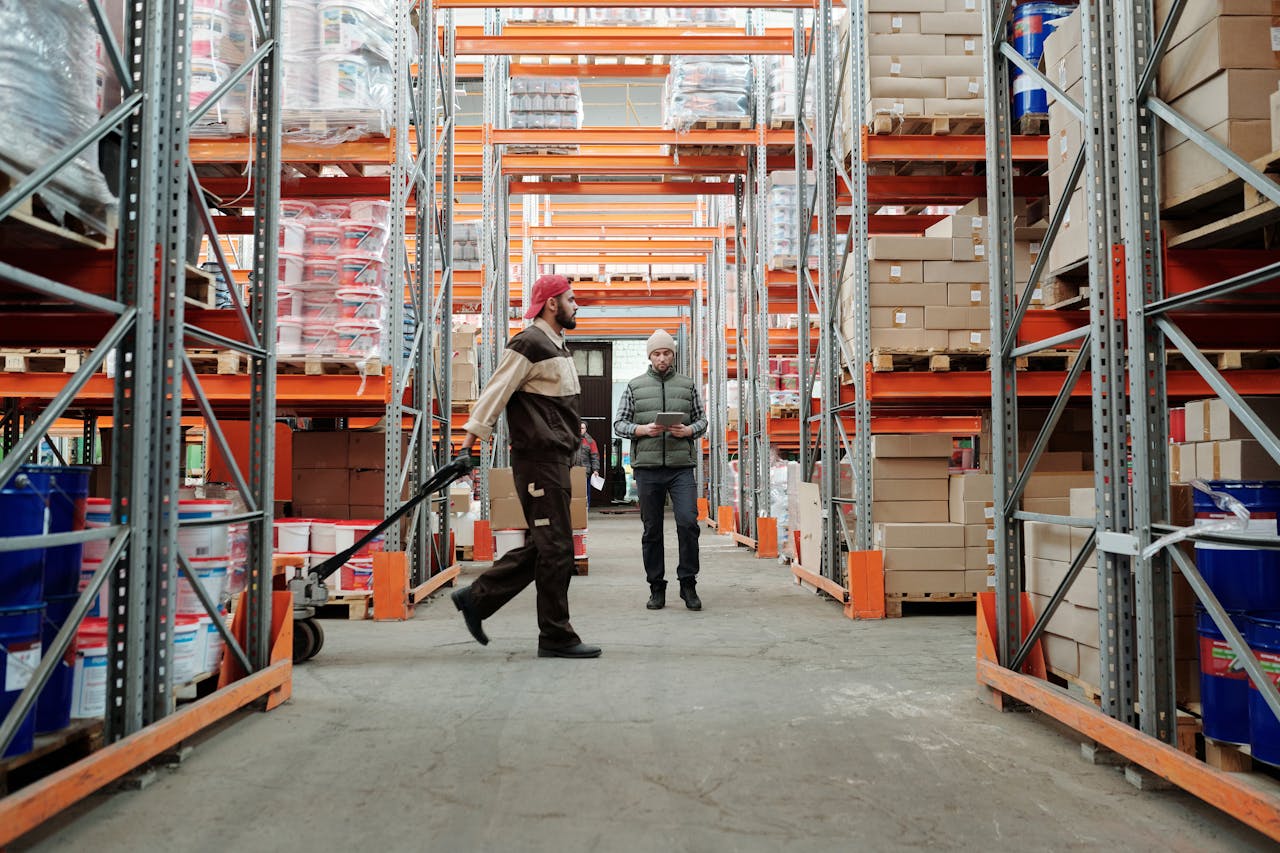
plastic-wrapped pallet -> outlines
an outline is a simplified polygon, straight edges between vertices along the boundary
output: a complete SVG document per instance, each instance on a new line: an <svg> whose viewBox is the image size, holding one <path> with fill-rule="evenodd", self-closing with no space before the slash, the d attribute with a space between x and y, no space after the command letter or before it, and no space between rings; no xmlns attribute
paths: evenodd
<svg viewBox="0 0 1280 853"><path fill-rule="evenodd" d="M701 8L681 8L666 9L668 23L675 26L686 25L701 27L732 27L738 24L733 10L713 7Z"/></svg>
<svg viewBox="0 0 1280 853"><path fill-rule="evenodd" d="M388 315L390 206L387 202L361 199L324 202L287 201L282 204L277 299L278 350L282 357L322 357L362 363L374 358L385 358L391 339L387 327Z"/></svg>
<svg viewBox="0 0 1280 853"><path fill-rule="evenodd" d="M18 0L0 0L0 20L4 21L4 35L0 37L0 115L4 116L4 133L0 134L0 172L17 182L55 157L96 123L98 117L97 68L84 58L94 56L96 29L88 6L81 0L45 0L35 3ZM59 220L70 212L87 225L104 232L108 229L108 208L113 200L106 182L95 164L97 147L92 146L66 166L40 192L41 201Z"/></svg>
<svg viewBox="0 0 1280 853"><path fill-rule="evenodd" d="M664 126L685 132L700 124L723 124L735 127L750 127L752 123L752 67L747 56L676 56L671 58L670 69L664 88Z"/></svg>
<svg viewBox="0 0 1280 853"><path fill-rule="evenodd" d="M245 63L254 50L254 36L248 5L244 0L197 0L191 11L191 55L188 97L190 109L199 107ZM247 132L250 112L250 74L209 108L208 112L192 128L192 136L205 137L241 135Z"/></svg>
<svg viewBox="0 0 1280 853"><path fill-rule="evenodd" d="M282 114L285 137L302 141L337 143L372 135L387 135L393 104L394 74L395 0L286 0L282 6L283 83L282 88Z"/></svg>
<svg viewBox="0 0 1280 853"><path fill-rule="evenodd" d="M774 173L770 178L770 187L767 198L768 206L767 221L766 256L769 269L796 269L801 248L797 231L800 201L795 171ZM810 194L816 176L808 172L806 179ZM809 254L809 266L816 264L816 256Z"/></svg>
<svg viewBox="0 0 1280 853"><path fill-rule="evenodd" d="M517 7L509 10L507 17L507 23L573 24L578 23L580 18L580 10L574 8L556 7L552 8L542 7Z"/></svg>
<svg viewBox="0 0 1280 853"><path fill-rule="evenodd" d="M455 222L452 235L454 268L461 270L468 270L479 269L481 265L480 227L479 223L471 222Z"/></svg>
<svg viewBox="0 0 1280 853"><path fill-rule="evenodd" d="M768 83L769 87L768 112L771 127L779 127L784 122L794 122L798 113L797 73L794 57L783 56L768 58ZM813 73L815 65L811 62L806 87L804 111L805 119L812 120L813 113L812 109L815 83Z"/></svg>
<svg viewBox="0 0 1280 853"><path fill-rule="evenodd" d="M653 26L657 21L657 10L650 8L608 8L598 7L583 10L584 19L583 23L588 25L605 26Z"/></svg>
<svg viewBox="0 0 1280 853"><path fill-rule="evenodd" d="M509 128L514 129L578 129L582 126L583 112L580 83L576 77L518 77L511 77L508 107ZM531 148L539 152L551 149L568 153L576 152L576 145L552 146L539 145ZM517 152L530 149L524 146L511 146L510 151Z"/></svg>

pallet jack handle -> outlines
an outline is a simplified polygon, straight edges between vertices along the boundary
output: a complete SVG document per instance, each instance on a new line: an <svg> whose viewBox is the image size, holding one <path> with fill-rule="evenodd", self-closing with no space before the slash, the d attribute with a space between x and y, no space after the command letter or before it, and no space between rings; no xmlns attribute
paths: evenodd
<svg viewBox="0 0 1280 853"><path fill-rule="evenodd" d="M333 556L316 566L311 572L317 579L323 581L339 570L346 562L360 550L434 493L442 491L454 482L472 470L478 463L478 459L465 452L456 456L448 463L437 470L420 488L418 492L381 523L346 550Z"/></svg>

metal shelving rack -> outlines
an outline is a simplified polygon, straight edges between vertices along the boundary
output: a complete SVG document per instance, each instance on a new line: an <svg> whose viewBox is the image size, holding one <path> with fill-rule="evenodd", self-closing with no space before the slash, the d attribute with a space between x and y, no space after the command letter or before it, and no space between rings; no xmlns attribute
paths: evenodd
<svg viewBox="0 0 1280 853"><path fill-rule="evenodd" d="M268 2L249 2L256 50L200 107L187 111L187 53L190 37L186 3L126 4L123 51L98 0L89 5L124 94L122 102L61 154L0 197L0 218L8 215L83 149L118 132L121 143L117 249L97 251L110 259L113 281L86 274L72 283L55 281L9 263L0 264L0 275L7 283L74 306L59 320L40 323L34 334L103 314L115 318L102 340L78 342L94 348L23 433L7 429L6 456L0 463L0 482L8 481L53 426L100 377L95 375L114 350L116 374L109 397L115 432L111 448L113 524L107 528L40 538L40 548L110 538L109 552L15 706L0 726L0 745L7 743L73 637L103 583L110 589L109 674L104 738L110 743L135 735L142 739L133 754L141 764L208 722L288 685L291 662L272 663L271 571L275 400L275 283L280 160L278 6ZM211 403L183 350L189 339L246 354L250 363L251 467L233 474L248 511L227 520L249 528L243 646L230 635L198 582L192 584L226 640L228 653L250 677L201 701L206 709L201 715L176 715L170 657L177 576L192 573L177 549L181 422L184 399L195 403L227 460L235 467ZM193 324L185 315L188 202L193 203L213 246L219 244L214 219L205 208L188 151L189 130L223 95L254 73L253 129L255 272L248 308L236 300L235 312L244 342ZM0 801L0 844L33 827L30 788ZM55 786L62 803L75 802L123 772L117 767L114 775L94 776L87 769L35 788L46 797ZM32 545L12 537L0 542L0 552ZM94 764L92 754L76 767ZM112 296L95 294L95 284Z"/></svg>
<svg viewBox="0 0 1280 853"><path fill-rule="evenodd" d="M1004 41L1010 3L984 2L987 47L988 175L992 227L993 433L996 493L997 579L993 660L979 654L978 677L1000 705L1009 698L1045 710L1119 753L1274 836L1280 800L1171 748L1176 741L1172 581L1174 563L1263 693L1268 706L1280 717L1280 696L1187 556L1179 548L1149 549L1155 539L1171 530L1167 413L1172 381L1164 353L1169 344L1190 362L1202 382L1224 401L1272 457L1280 463L1280 441L1251 410L1234 385L1213 367L1175 317L1191 323L1206 301L1242 291L1272 279L1280 270L1275 264L1186 292L1168 292L1161 245L1157 133L1162 124L1178 130L1272 203L1280 203L1280 187L1160 100L1151 84L1186 2L1173 2L1167 23L1157 28L1149 0L1085 0L1081 5L1085 103L1075 104ZM1027 330L1026 308L1067 205L1052 216L1044 249L1028 283L1007 287L1012 261L1013 185L1010 106L1006 98L1011 64L1028 74L1084 120L1086 144L1074 164L1070 187L1083 175L1089 206L1091 310L1081 324L1046 338ZM1083 708L1022 671L1036 640L1096 544L1101 636L1101 709ZM1090 367L1097 500L1094 519L1049 518L1019 510L1020 494L1087 361ZM1094 531L1040 618L1032 625L1023 610L1021 524L1029 519L1091 527ZM1012 359L1044 348L1076 343L1087 353L1070 373L1025 464L1020 467L1016 437L1018 377ZM1280 548L1280 539L1250 541L1251 546ZM1242 326L1242 339L1268 333ZM1238 537L1214 537L1214 541L1243 541Z"/></svg>

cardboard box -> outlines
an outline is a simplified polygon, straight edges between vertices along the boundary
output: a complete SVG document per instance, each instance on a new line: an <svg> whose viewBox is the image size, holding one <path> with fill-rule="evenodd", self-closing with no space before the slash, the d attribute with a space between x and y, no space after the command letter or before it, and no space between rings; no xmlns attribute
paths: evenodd
<svg viewBox="0 0 1280 853"><path fill-rule="evenodd" d="M924 103L924 110L926 115L935 116L951 116L978 117L983 115L985 101L981 99L965 98L956 99L940 98L925 98Z"/></svg>
<svg viewBox="0 0 1280 853"><path fill-rule="evenodd" d="M463 481L452 484L448 491L449 510L451 514L465 513L469 511L472 498L472 487L470 481Z"/></svg>
<svg viewBox="0 0 1280 853"><path fill-rule="evenodd" d="M1192 443L1210 440L1209 400L1189 401L1184 407L1185 415L1185 426L1186 442Z"/></svg>
<svg viewBox="0 0 1280 853"><path fill-rule="evenodd" d="M1025 586L1027 591L1044 596L1052 596L1065 578L1070 565L1066 562L1027 556L1025 560Z"/></svg>
<svg viewBox="0 0 1280 853"><path fill-rule="evenodd" d="M919 13L895 11L893 12L879 12L867 14L867 33L898 33L921 34L921 22Z"/></svg>
<svg viewBox="0 0 1280 853"><path fill-rule="evenodd" d="M349 485L349 471L345 468L294 468L292 497L295 503L349 505L351 502L348 496Z"/></svg>
<svg viewBox="0 0 1280 853"><path fill-rule="evenodd" d="M872 436L872 455L876 458L933 457L949 459L952 451L953 439L949 434L927 434L893 435L884 434Z"/></svg>
<svg viewBox="0 0 1280 853"><path fill-rule="evenodd" d="M953 352L960 351L986 351L990 349L990 336L987 330L973 330L961 331L953 330L948 333L948 349Z"/></svg>
<svg viewBox="0 0 1280 853"><path fill-rule="evenodd" d="M886 574L898 571L938 572L942 571L959 572L965 571L965 552L963 548L927 548L905 547L903 548L883 548L884 569Z"/></svg>
<svg viewBox="0 0 1280 853"><path fill-rule="evenodd" d="M344 503L330 503L306 501L301 503L295 499L292 505L294 517L305 517L322 518L336 520L348 520L352 518L351 507Z"/></svg>
<svg viewBox="0 0 1280 853"><path fill-rule="evenodd" d="M1069 499L1064 496L1060 498L1032 498L1024 499L1021 508L1027 512L1049 515L1066 516L1069 511Z"/></svg>
<svg viewBox="0 0 1280 853"><path fill-rule="evenodd" d="M924 329L924 308L919 307L907 307L900 306L891 308L870 308L870 324L872 328L891 328Z"/></svg>
<svg viewBox="0 0 1280 853"><path fill-rule="evenodd" d="M1078 660L1078 672L1077 677L1084 683L1097 687L1100 683L1100 654L1099 649L1079 642L1077 646Z"/></svg>
<svg viewBox="0 0 1280 853"><path fill-rule="evenodd" d="M576 530L586 529L588 525L587 484L587 475L585 467L575 466L570 469L571 499L570 505L571 527Z"/></svg>
<svg viewBox="0 0 1280 853"><path fill-rule="evenodd" d="M948 12L946 13L921 13L920 18L920 31L925 34L960 35L982 34L982 17L975 12Z"/></svg>
<svg viewBox="0 0 1280 853"><path fill-rule="evenodd" d="M940 478L923 480L881 480L874 482L872 489L873 500L890 502L919 500L930 502L947 500L947 481Z"/></svg>
<svg viewBox="0 0 1280 853"><path fill-rule="evenodd" d="M941 12L946 10L946 0L867 0L865 8L868 13L902 13Z"/></svg>
<svg viewBox="0 0 1280 853"><path fill-rule="evenodd" d="M947 285L947 305L951 307L979 307L985 312L989 302L989 286L984 284L952 283Z"/></svg>
<svg viewBox="0 0 1280 853"><path fill-rule="evenodd" d="M944 44L946 49L942 52L947 56L976 56L980 55L982 40L980 36L974 35L946 35ZM934 38L937 36L921 36L928 38Z"/></svg>
<svg viewBox="0 0 1280 853"><path fill-rule="evenodd" d="M965 592L974 593L990 591L994 586L995 578L985 570L971 570L965 572Z"/></svg>
<svg viewBox="0 0 1280 853"><path fill-rule="evenodd" d="M1171 101L1186 93L1224 69L1274 69L1276 64L1271 41L1271 20L1269 16L1225 16L1214 18L1185 39L1168 50L1159 68L1161 98Z"/></svg>
<svg viewBox="0 0 1280 853"><path fill-rule="evenodd" d="M1053 22L1054 29L1045 39L1043 51L1043 58L1046 69L1051 70L1063 60L1069 52L1080 47L1082 43L1081 19L1078 11L1066 17Z"/></svg>
<svg viewBox="0 0 1280 853"><path fill-rule="evenodd" d="M967 573L963 571L945 571L887 571L884 577L886 595L921 595L931 593L965 593L965 582Z"/></svg>
<svg viewBox="0 0 1280 853"><path fill-rule="evenodd" d="M889 549L962 549L964 545L964 526L947 523L922 523L914 524L892 523L876 523L874 527L875 542L878 548Z"/></svg>
<svg viewBox="0 0 1280 853"><path fill-rule="evenodd" d="M1095 496L1095 488L1071 488L1068 495L1069 501L1069 514L1074 518L1094 518L1096 513Z"/></svg>
<svg viewBox="0 0 1280 853"><path fill-rule="evenodd" d="M1043 453L1038 461L1036 469L1037 473L1062 473L1081 472L1092 469L1092 452L1064 451L1051 451ZM1027 454L1020 454L1020 463L1025 463Z"/></svg>
<svg viewBox="0 0 1280 853"><path fill-rule="evenodd" d="M932 305L944 304L947 297L947 288L945 284L884 284L872 282L869 286L870 307L926 307Z"/></svg>
<svg viewBox="0 0 1280 853"><path fill-rule="evenodd" d="M1091 488L1094 484L1094 474L1090 472L1042 472L1031 475L1023 497L1032 499L1039 498L1062 499L1066 505L1063 510L1069 507L1068 497L1071 490L1078 488Z"/></svg>
<svg viewBox="0 0 1280 853"><path fill-rule="evenodd" d="M982 75L961 77L957 76L949 76L945 78L945 97L950 100L971 99L980 99L984 97L984 88Z"/></svg>
<svg viewBox="0 0 1280 853"><path fill-rule="evenodd" d="M923 282L923 263L918 261L888 260L890 261L872 261L868 263L869 281L873 283L918 283ZM852 256L846 266L846 277L851 276Z"/></svg>
<svg viewBox="0 0 1280 853"><path fill-rule="evenodd" d="M1078 645L1074 640L1057 636L1046 632L1042 637L1041 643L1047 666L1056 672L1078 678L1080 670L1079 666Z"/></svg>
<svg viewBox="0 0 1280 853"><path fill-rule="evenodd" d="M943 523L948 520L947 503L943 501L914 500L910 501L889 501L873 500L872 517L884 523Z"/></svg>
<svg viewBox="0 0 1280 853"><path fill-rule="evenodd" d="M970 523L961 525L964 531L964 544L966 548L980 548L989 551L994 547L994 529L986 524L985 520L981 523Z"/></svg>
<svg viewBox="0 0 1280 853"><path fill-rule="evenodd" d="M1270 93L1276 90L1280 77L1280 70L1256 69L1228 69L1217 74L1171 102L1171 106L1197 127L1212 127L1226 120L1256 119L1270 120Z"/></svg>
<svg viewBox="0 0 1280 853"><path fill-rule="evenodd" d="M925 236L930 237L943 237L951 239L962 237L984 236L988 233L989 222L985 216L977 216L969 214L954 214L938 222L926 229Z"/></svg>
<svg viewBox="0 0 1280 853"><path fill-rule="evenodd" d="M1169 463L1169 473L1171 482L1180 483L1185 483L1197 478L1196 457L1195 444L1176 444L1170 446Z"/></svg>
<svg viewBox="0 0 1280 853"><path fill-rule="evenodd" d="M1269 100L1270 110L1271 144L1271 150L1280 150L1280 90L1272 93Z"/></svg>
<svg viewBox="0 0 1280 853"><path fill-rule="evenodd" d="M949 240L923 237L891 235L877 235L868 238L868 251L870 260L945 260L951 257L951 245Z"/></svg>
<svg viewBox="0 0 1280 853"><path fill-rule="evenodd" d="M1166 197L1173 199L1189 194L1199 187L1224 177L1229 173L1229 169L1207 154L1195 143L1177 133L1165 132L1164 140L1179 139L1178 143L1163 153L1160 158L1162 190ZM1208 130L1208 134L1222 143L1238 156L1249 162L1270 153L1272 127L1270 119L1223 121Z"/></svg>
<svg viewBox="0 0 1280 853"><path fill-rule="evenodd" d="M1072 559L1081 552L1089 536L1093 531L1093 527L1071 527L1069 530ZM1088 568L1097 568L1096 549L1081 565Z"/></svg>
<svg viewBox="0 0 1280 853"><path fill-rule="evenodd" d="M293 466L295 470L323 468L336 469L345 469L349 467L348 457L349 435L348 431L321 432L297 431L293 435Z"/></svg>
<svg viewBox="0 0 1280 853"><path fill-rule="evenodd" d="M375 505L382 506L384 502L384 493L386 475L384 470L349 470L348 475L348 503L355 505Z"/></svg>
<svg viewBox="0 0 1280 853"><path fill-rule="evenodd" d="M946 87L945 78L917 78L897 76L888 77L874 77L869 80L869 92L872 98L913 99L939 98L944 95Z"/></svg>
<svg viewBox="0 0 1280 853"><path fill-rule="evenodd" d="M1096 566L1082 568L1075 581L1068 590L1066 600L1077 607L1092 609L1096 611L1099 605L1098 575Z"/></svg>
<svg viewBox="0 0 1280 853"><path fill-rule="evenodd" d="M1071 46L1062 57L1056 59L1051 63L1046 62L1047 73L1051 81L1057 84L1060 89L1066 92L1081 82L1083 78L1082 46L1077 42Z"/></svg>
<svg viewBox="0 0 1280 853"><path fill-rule="evenodd" d="M872 462L873 477L877 482L883 479L946 479L949 462L949 458L874 458Z"/></svg>
<svg viewBox="0 0 1280 853"><path fill-rule="evenodd" d="M494 530L507 529L528 529L522 507L517 496L513 473L511 469L493 468L489 474L490 514L491 525Z"/></svg>
<svg viewBox="0 0 1280 853"><path fill-rule="evenodd" d="M926 261L924 265L924 275L926 282L949 284L959 283L974 284L987 284L989 280L989 261ZM942 304L941 301L929 304Z"/></svg>
<svg viewBox="0 0 1280 853"><path fill-rule="evenodd" d="M1049 114L1048 164L1051 171L1062 169L1065 173L1057 179L1057 188L1051 182L1050 197L1059 200L1062 196L1062 189L1076 156L1083 146L1083 124L1063 106L1055 102L1049 106Z"/></svg>
<svg viewBox="0 0 1280 853"><path fill-rule="evenodd" d="M868 102L868 114L873 116L878 115L901 116L920 116L923 112L923 99L870 98Z"/></svg>
<svg viewBox="0 0 1280 853"><path fill-rule="evenodd" d="M1179 44L1218 16L1267 15L1271 14L1272 8L1271 0L1196 0L1193 2L1184 4L1183 11L1170 43L1170 48ZM1173 0L1155 0L1154 7L1156 25L1153 32L1159 32L1168 16Z"/></svg>
<svg viewBox="0 0 1280 853"><path fill-rule="evenodd" d="M933 34L929 35L911 34L885 34L869 33L867 37L868 53L873 56L918 56L941 55L946 53L946 36Z"/></svg>
<svg viewBox="0 0 1280 853"><path fill-rule="evenodd" d="M1226 402L1218 397L1207 401L1208 437L1212 440L1252 439L1255 438L1232 412ZM1280 398L1250 396L1243 399L1257 417L1273 431L1280 431Z"/></svg>
<svg viewBox="0 0 1280 853"><path fill-rule="evenodd" d="M942 306L924 308L924 320L926 328L935 329L956 330L967 330L971 328L970 316L968 308L953 308Z"/></svg>
<svg viewBox="0 0 1280 853"><path fill-rule="evenodd" d="M981 571L986 572L995 569L995 554L984 545L977 547L971 547L963 549L965 567L967 571Z"/></svg>
<svg viewBox="0 0 1280 853"><path fill-rule="evenodd" d="M949 498L954 505L966 502L990 502L993 497L994 484L992 475L987 474L958 474L949 476Z"/></svg>
<svg viewBox="0 0 1280 853"><path fill-rule="evenodd" d="M360 430L348 432L348 467L352 469L385 469L385 457L386 433ZM406 459L412 434L406 430L401 437L401 460Z"/></svg>
<svg viewBox="0 0 1280 853"><path fill-rule="evenodd" d="M1064 526L1039 522L1024 522L1024 541L1025 553L1031 557L1069 563L1074 555L1071 550L1070 529Z"/></svg>
<svg viewBox="0 0 1280 853"><path fill-rule="evenodd" d="M994 518L994 510L990 502L968 501L957 505L949 502L948 509L950 522L966 525L984 525Z"/></svg>
<svg viewBox="0 0 1280 853"><path fill-rule="evenodd" d="M879 349L905 351L942 351L947 349L948 344L947 333L943 330L901 329L872 329L871 344L873 349Z"/></svg>
<svg viewBox="0 0 1280 853"><path fill-rule="evenodd" d="M1212 480L1280 480L1280 466L1256 440L1238 440L1204 442L1196 445L1196 472L1199 479Z"/></svg>
<svg viewBox="0 0 1280 853"><path fill-rule="evenodd" d="M1075 265L1087 259L1089 248L1087 213L1084 193L1077 191L1068 203L1068 209L1056 238L1049 251L1049 272L1056 272Z"/></svg>

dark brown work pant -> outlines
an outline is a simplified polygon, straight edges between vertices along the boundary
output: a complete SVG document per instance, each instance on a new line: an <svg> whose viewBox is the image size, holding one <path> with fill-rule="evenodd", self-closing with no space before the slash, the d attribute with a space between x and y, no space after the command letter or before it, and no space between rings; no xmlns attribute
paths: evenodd
<svg viewBox="0 0 1280 853"><path fill-rule="evenodd" d="M568 591L574 565L570 504L571 490L568 463L537 462L513 463L513 476L528 528L525 545L508 552L474 582L471 588L473 601L481 618L487 619L533 582L536 588L540 648L555 649L570 647L581 642L569 621Z"/></svg>

